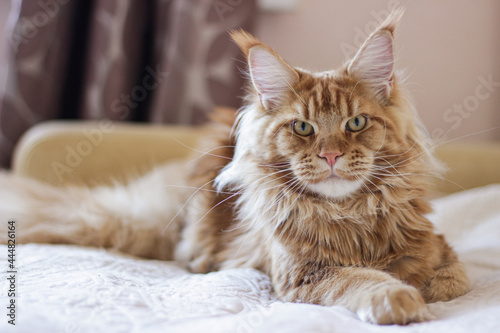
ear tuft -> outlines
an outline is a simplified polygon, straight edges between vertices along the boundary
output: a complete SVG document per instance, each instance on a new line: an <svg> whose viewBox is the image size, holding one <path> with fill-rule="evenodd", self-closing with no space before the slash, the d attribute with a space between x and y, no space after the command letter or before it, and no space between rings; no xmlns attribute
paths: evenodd
<svg viewBox="0 0 500 333"><path fill-rule="evenodd" d="M254 46L259 45L263 45L263 43L261 42L255 37L249 33L241 29L239 30L231 30L230 29L229 34L231 38L238 46L245 56L248 56L249 49Z"/></svg>
<svg viewBox="0 0 500 333"><path fill-rule="evenodd" d="M389 32L390 32L393 37L399 25L403 15L404 15L405 9L404 10L403 6L392 11L385 20L382 21L376 31L380 31L385 30Z"/></svg>
<svg viewBox="0 0 500 333"><path fill-rule="evenodd" d="M268 110L277 106L285 100L292 88L299 78L298 74L294 69L284 62L278 54L266 45L250 34L242 30L229 32L232 38L246 56L253 85L264 109Z"/></svg>
<svg viewBox="0 0 500 333"><path fill-rule="evenodd" d="M397 9L390 14L387 19L382 22L378 29L373 32L361 47L359 51L351 61L347 69L348 73L356 76L365 82L372 90L376 98L381 102L386 101L389 97L393 87L394 57L394 53L393 40L395 31L404 12L404 9Z"/></svg>

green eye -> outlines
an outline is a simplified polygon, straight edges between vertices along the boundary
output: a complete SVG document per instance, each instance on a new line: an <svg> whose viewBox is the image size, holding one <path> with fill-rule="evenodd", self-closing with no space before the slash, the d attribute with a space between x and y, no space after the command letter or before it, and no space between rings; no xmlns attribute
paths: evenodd
<svg viewBox="0 0 500 333"><path fill-rule="evenodd" d="M311 124L308 123L303 121L295 120L293 123L293 129L296 134L303 136L308 136L314 134L314 130Z"/></svg>
<svg viewBox="0 0 500 333"><path fill-rule="evenodd" d="M346 127L347 130L352 132L356 132L361 130L365 127L367 122L367 118L363 115L358 115L348 120Z"/></svg>

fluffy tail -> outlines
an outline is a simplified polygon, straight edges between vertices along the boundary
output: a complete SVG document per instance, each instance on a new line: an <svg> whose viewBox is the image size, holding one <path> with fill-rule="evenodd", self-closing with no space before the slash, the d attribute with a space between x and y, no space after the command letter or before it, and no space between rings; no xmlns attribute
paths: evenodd
<svg viewBox="0 0 500 333"><path fill-rule="evenodd" d="M83 187L55 187L32 180L5 173L0 173L0 226L0 243L7 243L7 221L15 221L17 243L61 243L93 246L118 249L129 254L151 258L172 259L175 246L179 240L182 224L182 214L178 214L188 193L182 187L184 183L180 164L169 164L156 169L147 175L127 185L119 185L112 187L87 188Z"/></svg>

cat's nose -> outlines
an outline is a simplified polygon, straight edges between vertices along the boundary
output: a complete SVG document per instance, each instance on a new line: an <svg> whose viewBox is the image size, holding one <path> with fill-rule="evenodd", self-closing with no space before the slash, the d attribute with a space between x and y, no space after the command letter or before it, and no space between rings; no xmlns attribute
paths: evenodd
<svg viewBox="0 0 500 333"><path fill-rule="evenodd" d="M338 158L339 157L343 155L343 153L337 152L321 152L318 156L326 161L330 166L332 169L335 164Z"/></svg>

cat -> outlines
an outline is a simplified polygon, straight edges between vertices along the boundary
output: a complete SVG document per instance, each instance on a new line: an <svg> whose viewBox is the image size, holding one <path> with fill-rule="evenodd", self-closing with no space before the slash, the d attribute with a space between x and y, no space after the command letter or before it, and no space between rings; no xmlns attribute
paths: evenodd
<svg viewBox="0 0 500 333"><path fill-rule="evenodd" d="M15 219L18 225L18 241L23 242L66 243L114 248L134 255L183 262L196 274L236 267L252 267L269 275L276 293L282 301L345 306L365 321L378 324L405 324L429 319L426 302L447 301L468 292L468 280L463 266L442 235L434 234L433 226L424 216L432 210L426 199L430 185L430 176L438 174L440 165L433 155L429 141L403 88L401 75L394 70L393 38L403 11L395 11L368 38L353 58L337 70L315 73L288 65L274 50L243 30L230 33L248 61L249 90L244 106L237 114L226 112L214 113L210 136L203 141L201 150L206 152L190 162L183 161L166 164L127 184L92 188L74 187L59 188L5 173L0 174L0 216L2 220Z"/></svg>

